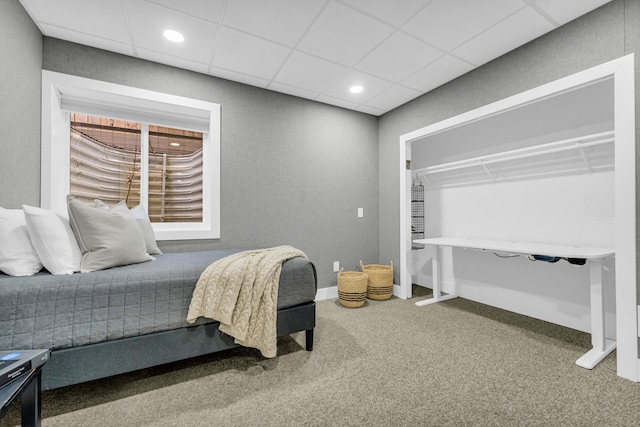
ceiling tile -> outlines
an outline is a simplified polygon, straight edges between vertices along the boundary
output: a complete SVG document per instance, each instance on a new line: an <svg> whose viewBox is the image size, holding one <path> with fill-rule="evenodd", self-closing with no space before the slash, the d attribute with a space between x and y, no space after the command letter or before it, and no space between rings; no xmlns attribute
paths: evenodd
<svg viewBox="0 0 640 427"><path fill-rule="evenodd" d="M375 77L358 71L349 71L344 74L329 88L324 93L325 95L353 102L359 104L364 102L383 92L391 87L393 83ZM361 85L364 90L360 93L355 94L350 92L349 88L355 85Z"/></svg>
<svg viewBox="0 0 640 427"><path fill-rule="evenodd" d="M209 63L201 63L180 58L141 48L137 48L138 57L143 59L168 65L180 68L205 74L207 74L209 70Z"/></svg>
<svg viewBox="0 0 640 427"><path fill-rule="evenodd" d="M378 0L342 0L342 2L360 10L390 24L395 27L399 27L404 23L429 2L422 0L404 0L400 1Z"/></svg>
<svg viewBox="0 0 640 427"><path fill-rule="evenodd" d="M605 4L611 0L400 0L134 0L19 0L44 35L251 85L310 99L316 99L375 115L379 115L468 72L477 66L512 50L552 29ZM167 42L161 34L169 25L185 34L186 42L179 44ZM357 83L365 88L361 94L351 94L347 88Z"/></svg>
<svg viewBox="0 0 640 427"><path fill-rule="evenodd" d="M402 85L407 86L411 88L425 93L437 87L466 73L475 67L468 63L450 55L446 54L439 58L435 61L407 78L401 81Z"/></svg>
<svg viewBox="0 0 640 427"><path fill-rule="evenodd" d="M479 1L457 0L434 0L403 27L405 31L441 49L449 51L459 46L526 5L520 0L487 0Z"/></svg>
<svg viewBox="0 0 640 427"><path fill-rule="evenodd" d="M362 61L357 64L356 68L363 70L380 77L395 81L400 80L412 74L442 55L442 52L401 32L397 32L385 41L366 57Z"/></svg>
<svg viewBox="0 0 640 427"><path fill-rule="evenodd" d="M266 88L269 82L268 80L236 72L218 68L214 67L210 67L209 74L225 79L258 87Z"/></svg>
<svg viewBox="0 0 640 427"><path fill-rule="evenodd" d="M174 0L147 0L151 3L155 3L198 18L205 19L212 22L219 23L221 19L224 0L183 0L178 2Z"/></svg>
<svg viewBox="0 0 640 427"><path fill-rule="evenodd" d="M35 20L71 30L77 32L120 42L131 43L123 9L121 2L106 2L102 0L60 0L56 1L46 0L22 0L22 3Z"/></svg>
<svg viewBox="0 0 640 427"><path fill-rule="evenodd" d="M271 0L267 1L261 0L246 0L242 1L231 1L227 3L224 20L224 25L247 32L266 39L292 47L296 45L325 3L325 0Z"/></svg>
<svg viewBox="0 0 640 427"><path fill-rule="evenodd" d="M307 33L298 46L300 50L325 59L344 65L353 66L376 46L392 33L392 28L376 20L345 6L335 2L331 2Z"/></svg>
<svg viewBox="0 0 640 427"><path fill-rule="evenodd" d="M41 24L40 27L41 31L47 36L76 43L130 56L134 56L133 49L129 43L123 43L107 39L73 31L68 29L54 26L47 24Z"/></svg>
<svg viewBox="0 0 640 427"><path fill-rule="evenodd" d="M381 94L366 102L365 105L371 107L388 111L409 101L421 95L421 92L416 91L405 87L396 85Z"/></svg>
<svg viewBox="0 0 640 427"><path fill-rule="evenodd" d="M224 27L221 32L220 38L216 50L213 65L218 67L235 71L265 79L271 79L281 66L289 54L291 50L284 47L259 38L255 37ZM237 53L242 51L242 55Z"/></svg>
<svg viewBox="0 0 640 427"><path fill-rule="evenodd" d="M386 110L383 110L371 107L364 105L360 105L355 108L356 111L359 111L368 114L376 116L380 116L386 112Z"/></svg>
<svg viewBox="0 0 640 427"><path fill-rule="evenodd" d="M272 81L269 84L267 88L275 91L280 92L299 97L309 99L315 99L319 94L316 92L309 91L295 87L290 86Z"/></svg>
<svg viewBox="0 0 640 427"><path fill-rule="evenodd" d="M326 89L342 75L348 70L339 65L299 52L294 52L289 58L282 68L275 77L274 81L288 85L315 92L322 92Z"/></svg>
<svg viewBox="0 0 640 427"><path fill-rule="evenodd" d="M610 2L612 0L565 0L561 1L555 0L536 0L535 3L538 6L548 14L561 25L566 23L603 5Z"/></svg>
<svg viewBox="0 0 640 427"><path fill-rule="evenodd" d="M218 25L192 16L176 12L170 9L140 0L129 0L125 3L131 26L136 47L159 52L172 56L198 62L209 63L217 30ZM182 43L173 43L163 37L163 32L168 29L173 29L183 34L185 39Z"/></svg>
<svg viewBox="0 0 640 427"><path fill-rule="evenodd" d="M353 109L359 104L357 103L348 101L341 99L335 98L325 95L321 95L316 98L316 101L325 103L345 108L349 109Z"/></svg>
<svg viewBox="0 0 640 427"><path fill-rule="evenodd" d="M456 55L473 63L478 66L498 57L506 52L514 49L550 31L554 28L550 22L532 9L527 7L506 19L463 45L454 51Z"/></svg>

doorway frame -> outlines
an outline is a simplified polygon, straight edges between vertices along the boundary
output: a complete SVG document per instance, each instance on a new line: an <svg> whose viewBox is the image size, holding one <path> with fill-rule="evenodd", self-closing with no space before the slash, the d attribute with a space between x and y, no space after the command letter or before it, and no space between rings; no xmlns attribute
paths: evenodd
<svg viewBox="0 0 640 427"><path fill-rule="evenodd" d="M411 209L411 146L412 142L447 130L502 113L607 79L613 79L614 104L615 160L615 232L616 270L615 274L616 305L617 373L620 377L639 382L640 362L638 358L639 314L636 263L636 177L635 86L634 55L630 54L622 57L523 92L402 135L399 139L400 213L400 261L399 270L400 282L399 297L405 299L411 298L411 273L408 260L411 249L410 215Z"/></svg>

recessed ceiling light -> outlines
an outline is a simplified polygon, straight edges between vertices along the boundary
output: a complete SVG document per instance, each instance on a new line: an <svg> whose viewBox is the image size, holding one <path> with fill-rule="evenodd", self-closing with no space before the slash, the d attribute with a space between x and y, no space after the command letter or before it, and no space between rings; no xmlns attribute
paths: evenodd
<svg viewBox="0 0 640 427"><path fill-rule="evenodd" d="M163 34L164 34L165 38L166 38L171 41L174 42L178 43L183 41L184 40L184 36L180 33L174 30L165 30Z"/></svg>
<svg viewBox="0 0 640 427"><path fill-rule="evenodd" d="M363 87L361 86L356 85L354 86L353 86L349 89L351 93L361 93L363 91Z"/></svg>

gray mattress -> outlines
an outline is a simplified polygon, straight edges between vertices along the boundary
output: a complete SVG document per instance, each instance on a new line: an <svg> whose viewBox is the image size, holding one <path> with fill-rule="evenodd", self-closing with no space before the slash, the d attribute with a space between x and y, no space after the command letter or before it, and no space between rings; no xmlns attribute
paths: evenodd
<svg viewBox="0 0 640 427"><path fill-rule="evenodd" d="M52 350L73 347L191 326L185 321L192 294L199 276L207 266L218 259L236 252L231 250L213 251L154 255L155 261L114 268L95 272L61 276L43 272L27 277L12 277L0 274L0 349L25 349L48 348ZM313 265L303 258L294 258L283 262L278 295L278 309L286 308L314 300L316 291L315 271ZM208 323L212 320L200 318L196 323Z"/></svg>

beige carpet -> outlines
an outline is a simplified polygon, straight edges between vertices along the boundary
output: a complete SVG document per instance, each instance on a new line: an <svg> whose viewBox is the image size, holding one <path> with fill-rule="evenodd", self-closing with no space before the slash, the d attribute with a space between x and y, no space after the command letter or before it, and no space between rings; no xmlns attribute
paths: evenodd
<svg viewBox="0 0 640 427"><path fill-rule="evenodd" d="M277 359L263 359L257 350L239 349L108 379L43 393L43 426L448 426L640 426L640 386L615 375L615 352L593 370L586 370L575 365L575 360L590 348L589 335L461 299L418 308L410 301L394 298L386 301L368 301L364 307L353 309L343 307L335 300L318 302L316 337L313 353L304 351L304 333L280 339ZM19 424L19 408L16 404L0 424L4 427Z"/></svg>

